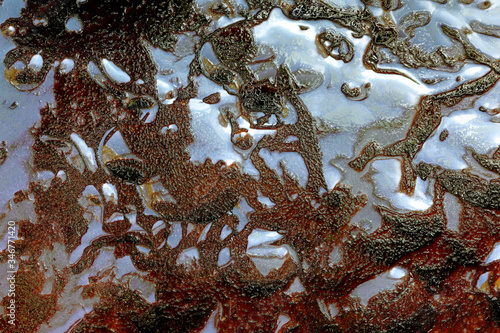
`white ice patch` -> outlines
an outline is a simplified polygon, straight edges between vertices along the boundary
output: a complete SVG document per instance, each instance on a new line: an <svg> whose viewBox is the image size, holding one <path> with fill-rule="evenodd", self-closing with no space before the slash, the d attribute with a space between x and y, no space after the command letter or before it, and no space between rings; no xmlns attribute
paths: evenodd
<svg viewBox="0 0 500 333"><path fill-rule="evenodd" d="M155 236L162 230L166 228L166 223L164 221L160 220L153 225L152 230L154 236Z"/></svg>
<svg viewBox="0 0 500 333"><path fill-rule="evenodd" d="M342 253L340 247L334 247L332 251L330 252L329 256L328 265L332 267L337 264L342 260Z"/></svg>
<svg viewBox="0 0 500 333"><path fill-rule="evenodd" d="M283 236L273 231L269 231L261 229L254 229L251 233L248 238L247 253L257 268L263 276L267 276L273 269L279 269L283 264L288 253L287 247L283 246L272 246L270 244L282 238Z"/></svg>
<svg viewBox="0 0 500 333"><path fill-rule="evenodd" d="M64 333L70 330L71 327L85 316L86 312L83 308L77 308L74 312L69 318L64 325L58 327L54 325L55 326L45 324L41 327L40 328L39 332L42 333L48 332L53 333Z"/></svg>
<svg viewBox="0 0 500 333"><path fill-rule="evenodd" d="M49 188L51 183L55 176L53 172L47 170L43 170L36 173L36 182L44 188L46 189Z"/></svg>
<svg viewBox="0 0 500 333"><path fill-rule="evenodd" d="M167 244L172 248L173 248L177 247L180 242L182 238L182 227L181 223L171 223L173 226L172 231L169 235L167 239Z"/></svg>
<svg viewBox="0 0 500 333"><path fill-rule="evenodd" d="M490 272L486 272L479 276L478 280L477 281L476 286L478 289L482 289L481 288L486 281L487 283L487 281L489 277Z"/></svg>
<svg viewBox="0 0 500 333"><path fill-rule="evenodd" d="M250 258L259 272L264 276L267 276L273 270L277 270L281 268L285 261L285 259L273 258L264 258L252 256Z"/></svg>
<svg viewBox="0 0 500 333"><path fill-rule="evenodd" d="M277 232L275 231L270 231L262 229L254 229L248 237L248 242L247 249L260 245L270 244L284 237Z"/></svg>
<svg viewBox="0 0 500 333"><path fill-rule="evenodd" d="M104 84L105 81L106 83L106 79L99 69L95 63L91 61L91 62L88 63L87 68L88 71L90 75L94 80L97 83L102 87L106 87Z"/></svg>
<svg viewBox="0 0 500 333"><path fill-rule="evenodd" d="M212 225L212 223L209 223L209 224L205 226L200 235L198 241L198 243L206 240L206 238L210 229Z"/></svg>
<svg viewBox="0 0 500 333"><path fill-rule="evenodd" d="M200 259L199 253L197 248L196 247L192 247L184 250L180 253L176 261L176 264L179 265L191 266L197 261Z"/></svg>
<svg viewBox="0 0 500 333"><path fill-rule="evenodd" d="M401 279L405 277L408 273L409 272L405 269L399 266L395 266L397 267L393 267L389 272L389 278L396 279Z"/></svg>
<svg viewBox="0 0 500 333"><path fill-rule="evenodd" d="M152 123L156 118L158 111L159 108L158 105L155 105L155 106L150 109L149 109L146 111L147 117L144 122L147 123Z"/></svg>
<svg viewBox="0 0 500 333"><path fill-rule="evenodd" d="M138 251L142 253L147 255L148 254L150 253L151 249L147 247L141 245L137 245L136 247Z"/></svg>
<svg viewBox="0 0 500 333"><path fill-rule="evenodd" d="M340 181L342 177L342 175L340 171L336 168L329 164L329 161L324 160L323 164L324 170L324 174L327 185L329 190L331 191Z"/></svg>
<svg viewBox="0 0 500 333"><path fill-rule="evenodd" d="M80 286L88 285L89 283L89 277L90 273L86 273L82 275L81 276L78 281L77 285Z"/></svg>
<svg viewBox="0 0 500 333"><path fill-rule="evenodd" d="M201 329L200 333L217 333L217 330L215 326L215 321L219 311L218 309L217 309L213 311L210 316L204 327Z"/></svg>
<svg viewBox="0 0 500 333"><path fill-rule="evenodd" d="M449 193L445 193L443 201L444 211L446 216L447 222L447 228L455 231L459 231L459 221L460 216L461 206L457 197Z"/></svg>
<svg viewBox="0 0 500 333"><path fill-rule="evenodd" d="M486 258L485 260L485 264L488 264L499 259L500 259L500 243L496 243L494 246L493 250L490 253Z"/></svg>
<svg viewBox="0 0 500 333"><path fill-rule="evenodd" d="M124 256L124 257L117 259L116 258L115 267L117 267L116 278L119 279L123 276L130 273L134 272L138 272L138 271L134 266L130 257L131 256Z"/></svg>
<svg viewBox="0 0 500 333"><path fill-rule="evenodd" d="M107 202L112 202L116 204L118 203L118 195L116 187L112 184L108 183L105 183L102 185L102 189L104 197Z"/></svg>
<svg viewBox="0 0 500 333"><path fill-rule="evenodd" d="M281 327L282 327L291 320L290 317L286 316L287 315L282 315L280 314L277 321L277 326L274 332L275 333L281 332L280 331Z"/></svg>
<svg viewBox="0 0 500 333"><path fill-rule="evenodd" d="M112 223L118 221L124 220L124 215L121 213L115 212L105 221L108 223Z"/></svg>
<svg viewBox="0 0 500 333"><path fill-rule="evenodd" d="M88 146L85 142L78 134L74 133L73 132L70 136L70 137L78 149L86 167L92 172L95 173L97 170L97 164L95 154L93 149L89 147Z"/></svg>
<svg viewBox="0 0 500 333"><path fill-rule="evenodd" d="M332 304L328 305L323 299L318 298L317 301L320 309L323 314L331 321L333 321L334 317L338 314L338 309L334 306L336 305Z"/></svg>
<svg viewBox="0 0 500 333"><path fill-rule="evenodd" d="M106 142L106 146L110 148L118 155L132 154L131 153L131 152L124 140L123 137L119 131L118 131L112 135L110 139Z"/></svg>
<svg viewBox="0 0 500 333"><path fill-rule="evenodd" d="M333 303L328 306L328 310L330 314L330 315L333 319L339 312L338 308Z"/></svg>
<svg viewBox="0 0 500 333"><path fill-rule="evenodd" d="M242 198L238 204L233 209L232 213L236 215L239 219L239 223L236 229L237 229L238 232L242 231L248 222L247 215L250 212L254 210L248 205L248 204L244 198Z"/></svg>
<svg viewBox="0 0 500 333"><path fill-rule="evenodd" d="M305 289L300 280L298 277L296 277L293 282L290 286L284 293L288 295L291 295L297 293L302 293L306 290Z"/></svg>
<svg viewBox="0 0 500 333"><path fill-rule="evenodd" d="M187 235L189 235L194 229L194 225L192 223L188 223L187 228Z"/></svg>
<svg viewBox="0 0 500 333"><path fill-rule="evenodd" d="M261 195L257 197L257 200L264 205L268 207L266 208L270 208L276 205L267 197Z"/></svg>
<svg viewBox="0 0 500 333"><path fill-rule="evenodd" d="M428 209L432 204L433 197L427 193L428 183L430 182L417 178L415 191L413 195L409 196L403 193L399 192L399 183L402 175L401 168L401 161L394 159L385 159L383 160L377 160L371 164L371 170L373 173L372 179L375 186L375 195L379 197L387 200L395 207L399 209L419 210L422 211Z"/></svg>
<svg viewBox="0 0 500 333"><path fill-rule="evenodd" d="M137 212L135 211L133 211L129 213L124 216L129 220L129 221L131 224L129 231L137 231L144 232L144 229L140 226L137 223Z"/></svg>
<svg viewBox="0 0 500 333"><path fill-rule="evenodd" d="M366 307L370 299L381 292L394 289L398 283L401 283L402 279L390 278L391 271L380 274L380 275L362 284L355 288L351 294L351 297L358 297L360 300L362 305ZM397 276L401 275L398 272Z"/></svg>
<svg viewBox="0 0 500 333"><path fill-rule="evenodd" d="M498 98L500 95L500 86L496 85L489 93L476 100L474 109L456 111L445 117L443 117L441 123L433 136L426 141L414 160L415 165L423 161L430 164L435 164L447 169L466 169L468 165L463 158L466 151L466 147L470 147L480 154L484 154L497 147L500 142L500 124L491 122L492 117L486 113L478 111L479 106L494 107L498 106ZM444 141L439 140L440 134L446 129L449 134Z"/></svg>
<svg viewBox="0 0 500 333"><path fill-rule="evenodd" d="M220 160L230 160L242 163L242 157L234 149L231 140L231 131L230 126L223 127L219 122L219 106L207 104L201 100L195 99L191 99L189 105L193 119L192 123L192 127L195 139L193 143L188 148L192 161L198 161L203 163L208 157L215 163ZM229 99L233 104L235 99L232 95Z"/></svg>
<svg viewBox="0 0 500 333"><path fill-rule="evenodd" d="M232 229L227 225L225 225L222 230L221 233L221 240L224 240L226 238L232 233Z"/></svg>
<svg viewBox="0 0 500 333"><path fill-rule="evenodd" d="M229 263L231 259L230 255L230 251L228 247L224 248L219 252L218 259L218 266L223 266Z"/></svg>
<svg viewBox="0 0 500 333"><path fill-rule="evenodd" d="M107 75L114 81L121 84L122 83L126 83L130 81L131 80L130 76L119 67L111 61L107 60L109 59L102 59L102 64L104 68Z"/></svg>
<svg viewBox="0 0 500 333"><path fill-rule="evenodd" d="M157 86L158 96L163 99L165 99L166 98L168 93L171 92L173 92L175 90L173 85L169 82L163 78L159 78L158 80L157 78Z"/></svg>
<svg viewBox="0 0 500 333"><path fill-rule="evenodd" d="M70 31L77 32L81 32L83 27L81 22L79 18L76 16L72 16L74 17L69 18L66 23L66 29Z"/></svg>
<svg viewBox="0 0 500 333"><path fill-rule="evenodd" d="M307 183L308 177L308 171L301 155L297 153L291 152L286 152L282 153L275 151L271 152L266 149L261 149L259 154L265 161L267 165L273 169L280 175L282 175L282 170L280 166L280 162L284 162L287 170L291 175L297 177L301 186L305 188Z"/></svg>
<svg viewBox="0 0 500 333"><path fill-rule="evenodd" d="M163 127L160 132L163 134L166 134L168 132L173 133L177 132L178 128L179 127L175 124L171 124L167 126L165 126Z"/></svg>
<svg viewBox="0 0 500 333"><path fill-rule="evenodd" d="M14 26L8 26L7 29L7 33L11 35L15 33L16 29Z"/></svg>
<svg viewBox="0 0 500 333"><path fill-rule="evenodd" d="M283 246L274 246L268 245L266 246L258 246L252 247L247 250L247 254L251 256L257 257L270 258L277 258L281 259L285 257L288 253L288 249Z"/></svg>
<svg viewBox="0 0 500 333"><path fill-rule="evenodd" d="M67 178L65 171L61 170L59 170L56 176L57 178L61 179L62 182L65 182Z"/></svg>
<svg viewBox="0 0 500 333"><path fill-rule="evenodd" d="M35 54L31 59L28 65L28 67L35 71L36 72L40 71L43 65L43 61L44 63L42 56L38 54Z"/></svg>

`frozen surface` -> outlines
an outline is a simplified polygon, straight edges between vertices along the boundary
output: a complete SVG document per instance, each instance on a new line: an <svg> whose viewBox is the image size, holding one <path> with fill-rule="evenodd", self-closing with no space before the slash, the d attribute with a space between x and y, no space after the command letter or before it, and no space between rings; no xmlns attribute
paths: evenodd
<svg viewBox="0 0 500 333"><path fill-rule="evenodd" d="M500 85L500 1L345 1L341 0L281 1L238 1L104 2L89 0L71 2L6 0L1 3L0 67L6 79L0 81L0 234L0 296L9 305L8 274L16 269L17 295L31 295L27 303L18 302L18 328L27 332L77 332L98 329L150 331L223 332L408 331L494 331L500 329L498 316L500 201ZM0 307L0 331L11 329L7 307Z"/></svg>

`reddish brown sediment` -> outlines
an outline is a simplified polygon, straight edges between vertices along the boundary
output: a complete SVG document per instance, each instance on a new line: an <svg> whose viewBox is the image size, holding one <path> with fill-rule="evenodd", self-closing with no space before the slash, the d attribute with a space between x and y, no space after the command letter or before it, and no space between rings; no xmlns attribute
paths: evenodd
<svg viewBox="0 0 500 333"><path fill-rule="evenodd" d="M427 54L415 47L402 50L417 27L427 24L430 18L422 14L406 18L402 27L375 20L368 10L341 9L317 0L304 1L282 10L292 20L328 20L350 30L355 37L371 37L363 58L365 66L381 74L403 74L380 66L379 50L390 50L405 67L457 70L466 60L491 67L491 72L442 93L421 97L405 139L383 147L373 140L348 166L360 172L377 156L402 157L401 192L413 193L417 177L432 179L433 203L427 211L399 211L379 205L373 206L383 225L370 234L350 222L368 202L367 194L353 192L349 185L340 183L330 190L325 179L320 125L300 95L305 91L287 65L281 63L274 77L260 80L252 66L258 48L252 28L268 19L272 6L262 1L251 1L245 19L208 33L209 20L192 1L130 1L88 2L28 1L19 18L11 18L2 24L2 30L17 46L5 56L6 79L20 90L32 90L42 83L55 62L72 58L75 67L64 75L56 65L54 72L54 103L40 109L41 122L32 127L32 173L47 171L57 175L46 184L32 181L28 189L15 193L13 203L33 202L36 219L19 221L19 239L15 244L20 269L15 273L18 303L17 324L13 329L5 312L0 318L0 330L7 332L35 332L65 309L63 293L78 293L84 301L94 299L93 308L67 332L199 332L215 312L214 325L219 332L275 332L280 314L290 319L278 332L443 332L459 330L500 332L500 271L498 262L483 263L500 238L500 186L497 179L487 180L466 171L447 170L428 164L413 165L413 159L440 124L444 112L465 100L485 94L500 80L500 63L477 50L461 32L443 25L443 31L459 45L455 55L441 49ZM238 149L249 151L249 159L260 175L247 175L239 164L207 159L203 162L193 162L188 148L195 140L189 103L195 98L213 106L221 101L221 93L199 96L194 77L202 75L234 94L238 101L235 113L220 114L231 127L231 141ZM158 95L156 77L158 69L148 45L172 52L180 35L189 32L199 37L186 86L178 88L171 104L165 104ZM115 258L129 257L143 282L153 284L155 300L151 301L110 269L91 276L87 285L75 287L68 282L90 270L105 250L111 250ZM258 228L278 232L283 237L271 244L292 248L266 276L247 253L250 233ZM394 288L373 296L366 305L350 295L355 289L397 266L407 270L407 277ZM309 174L304 187L281 163L281 172L268 166L260 151L299 153ZM347 64L355 56L352 42L333 30L316 36L326 54ZM90 240L77 261L61 269L44 257L60 245L68 256L83 244L92 221L99 221L102 234ZM90 61L104 74L103 57L113 62L130 76L130 82L122 83L94 77L87 68ZM457 198L461 207L458 231L448 229L443 201L446 192ZM499 151L492 155L472 153L475 160L489 171L500 174ZM201 47L209 42L220 65L209 72L200 59ZM105 143L119 131L131 154L113 155ZM271 129L277 132L257 141L239 125L238 116L249 122L251 129ZM40 71L9 69L17 60L27 64L36 53L44 59ZM348 98L359 102L368 97L369 83L361 88L337 87ZM185 250L196 248L199 257L191 266L177 263ZM209 7L213 15L233 15L235 8L225 2ZM362 1L387 11L399 9L400 1ZM55 281L50 293L43 292L46 266L52 267ZM65 21L77 14L83 27L79 33L67 31ZM84 159L76 135L95 153L95 165ZM235 210L246 202L251 209L244 228ZM178 222L182 236L177 247L167 243ZM228 248L232 263L219 266L219 252ZM285 123L288 103L298 116L295 123ZM334 248L340 248L341 258L332 265L328 259ZM476 286L480 274L490 272L485 288ZM141 110L156 108L158 112L151 122ZM298 280L305 290L294 293L287 291ZM494 28L476 24L475 29L491 35ZM337 316L327 313L326 304L336 306ZM104 185L116 188L116 196L105 193ZM9 252L0 252L0 263L8 262ZM99 194L83 197L90 186ZM268 197L272 205L263 204L258 197ZM231 231L224 239L220 236L226 227ZM33 19L43 18L47 24L36 24ZM2 150L2 163L8 152ZM1 301L6 308L8 296ZM166 227L157 232L158 224ZM448 138L443 130L441 140Z"/></svg>

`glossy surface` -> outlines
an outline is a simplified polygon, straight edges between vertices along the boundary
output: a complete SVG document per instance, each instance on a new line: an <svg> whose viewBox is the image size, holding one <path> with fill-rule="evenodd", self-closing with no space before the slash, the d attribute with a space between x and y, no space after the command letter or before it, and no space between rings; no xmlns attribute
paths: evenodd
<svg viewBox="0 0 500 333"><path fill-rule="evenodd" d="M15 297L2 285L3 311L0 328L9 332L439 332L459 330L489 332L500 331L498 252L500 218L499 91L500 67L500 3L493 1L240 1L85 1L35 1L2 3L1 47L5 77L0 84L3 99L0 162L2 212L0 226L3 237L0 264L7 268L15 257ZM8 253L9 221L16 222L14 252ZM7 305L13 298L17 305L13 326Z"/></svg>

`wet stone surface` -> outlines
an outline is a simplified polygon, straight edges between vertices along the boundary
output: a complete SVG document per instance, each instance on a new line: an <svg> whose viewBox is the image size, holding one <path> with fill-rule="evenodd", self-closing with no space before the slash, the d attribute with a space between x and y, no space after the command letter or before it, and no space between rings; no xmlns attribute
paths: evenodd
<svg viewBox="0 0 500 333"><path fill-rule="evenodd" d="M500 87L500 1L271 1L239 0L99 1L5 0L0 4L2 70L0 117L0 236L0 332L362 332L500 332Z"/></svg>

